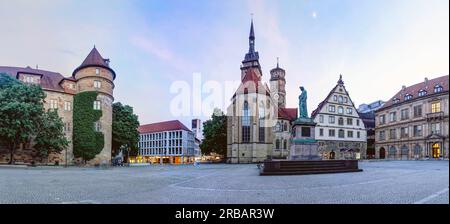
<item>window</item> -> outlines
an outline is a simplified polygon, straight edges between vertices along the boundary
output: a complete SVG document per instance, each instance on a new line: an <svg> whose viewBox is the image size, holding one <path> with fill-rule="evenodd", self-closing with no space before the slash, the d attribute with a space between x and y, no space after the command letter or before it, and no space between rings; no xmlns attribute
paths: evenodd
<svg viewBox="0 0 450 224"><path fill-rule="evenodd" d="M385 138L385 131L380 131L379 134L379 140L385 140L386 136Z"/></svg>
<svg viewBox="0 0 450 224"><path fill-rule="evenodd" d="M334 95L333 98L333 99L336 103L337 99L337 95Z"/></svg>
<svg viewBox="0 0 450 224"><path fill-rule="evenodd" d="M283 149L287 149L287 140L285 139L283 143Z"/></svg>
<svg viewBox="0 0 450 224"><path fill-rule="evenodd" d="M347 114L352 114L353 111L352 108L348 107L347 110Z"/></svg>
<svg viewBox="0 0 450 224"><path fill-rule="evenodd" d="M94 130L98 132L102 131L101 130L101 124L98 120L97 122L94 122Z"/></svg>
<svg viewBox="0 0 450 224"><path fill-rule="evenodd" d="M441 106L440 102L433 102L431 105L431 113L434 113L441 112Z"/></svg>
<svg viewBox="0 0 450 224"><path fill-rule="evenodd" d="M64 122L64 132L70 132L71 130L71 126L70 122L66 122L65 124Z"/></svg>
<svg viewBox="0 0 450 224"><path fill-rule="evenodd" d="M353 138L353 131L348 131L347 134L348 138Z"/></svg>
<svg viewBox="0 0 450 224"><path fill-rule="evenodd" d="M345 134L344 130L340 129L338 133L338 137L341 138L345 138Z"/></svg>
<svg viewBox="0 0 450 224"><path fill-rule="evenodd" d="M301 136L304 137L311 137L311 128L309 127L302 127L301 130Z"/></svg>
<svg viewBox="0 0 450 224"><path fill-rule="evenodd" d="M379 124L381 125L385 124L385 115L380 115L379 118Z"/></svg>
<svg viewBox="0 0 450 224"><path fill-rule="evenodd" d="M409 136L409 131L408 127L403 127L400 129L401 137L402 138L408 138Z"/></svg>
<svg viewBox="0 0 450 224"><path fill-rule="evenodd" d="M401 112L401 120L404 120L409 119L409 109L402 109Z"/></svg>
<svg viewBox="0 0 450 224"><path fill-rule="evenodd" d="M280 141L278 138L276 141L276 149L280 149Z"/></svg>
<svg viewBox="0 0 450 224"><path fill-rule="evenodd" d="M58 109L57 100L50 100L50 109Z"/></svg>
<svg viewBox="0 0 450 224"><path fill-rule="evenodd" d="M344 103L348 103L348 98L346 97L344 97Z"/></svg>
<svg viewBox="0 0 450 224"><path fill-rule="evenodd" d="M93 104L94 110L101 110L101 102L96 100L95 102L94 100L94 106Z"/></svg>
<svg viewBox="0 0 450 224"><path fill-rule="evenodd" d="M432 124L431 125L431 134L438 134L442 133L440 131L440 123L434 123Z"/></svg>
<svg viewBox="0 0 450 224"><path fill-rule="evenodd" d="M72 110L72 106L71 102L67 101L65 101L64 104L64 110L67 111L71 111Z"/></svg>
<svg viewBox="0 0 450 224"><path fill-rule="evenodd" d="M345 102L344 101L343 96L339 96L338 98L338 102L341 103Z"/></svg>
<svg viewBox="0 0 450 224"><path fill-rule="evenodd" d="M360 138L360 131L357 131L357 138Z"/></svg>
<svg viewBox="0 0 450 224"><path fill-rule="evenodd" d="M263 102L261 100L259 107L259 138L259 142L264 142L265 140L265 122L264 124L265 118L265 106Z"/></svg>
<svg viewBox="0 0 450 224"><path fill-rule="evenodd" d="M283 127L284 131L288 131L288 126L287 122L285 122Z"/></svg>
<svg viewBox="0 0 450 224"><path fill-rule="evenodd" d="M246 142L250 142L250 114L248 102L244 102L243 112L242 121L242 141L248 143Z"/></svg>
<svg viewBox="0 0 450 224"><path fill-rule="evenodd" d="M351 118L347 118L347 125L353 125L353 119Z"/></svg>
<svg viewBox="0 0 450 224"><path fill-rule="evenodd" d="M422 105L417 105L419 106L414 106L413 109L414 110L413 113L414 118L421 117L422 115Z"/></svg>
<svg viewBox="0 0 450 224"><path fill-rule="evenodd" d="M281 132L282 130L281 123L279 122L278 121L275 127L275 129L277 132Z"/></svg>
<svg viewBox="0 0 450 224"><path fill-rule="evenodd" d="M335 117L333 116L329 116L329 122L330 124L334 124L335 122Z"/></svg>
<svg viewBox="0 0 450 224"><path fill-rule="evenodd" d="M323 128L320 128L319 131L319 135L322 136L324 135L324 131Z"/></svg>
<svg viewBox="0 0 450 224"><path fill-rule="evenodd" d="M418 95L419 97L424 96L427 94L427 91L423 90L420 90L418 93Z"/></svg>
<svg viewBox="0 0 450 224"><path fill-rule="evenodd" d="M391 112L390 115L390 122L395 122L396 120L396 112Z"/></svg>
<svg viewBox="0 0 450 224"><path fill-rule="evenodd" d="M411 100L413 96L410 94L408 94L404 97L405 101L407 100Z"/></svg>
<svg viewBox="0 0 450 224"><path fill-rule="evenodd" d="M355 120L357 121L357 126L360 126L360 120L359 119Z"/></svg>
<svg viewBox="0 0 450 224"><path fill-rule="evenodd" d="M99 75L100 73L100 71L97 67L95 71L96 75Z"/></svg>
<svg viewBox="0 0 450 224"><path fill-rule="evenodd" d="M338 120L338 125L344 125L344 120L341 116Z"/></svg>
<svg viewBox="0 0 450 224"><path fill-rule="evenodd" d="M334 129L330 129L329 132L329 137L334 137L335 135L335 130Z"/></svg>
<svg viewBox="0 0 450 224"><path fill-rule="evenodd" d="M324 116L323 115L319 115L319 123L323 123L324 121Z"/></svg>
<svg viewBox="0 0 450 224"><path fill-rule="evenodd" d="M101 88L101 82L102 81L94 80L94 88L98 88L97 89Z"/></svg>
<svg viewBox="0 0 450 224"><path fill-rule="evenodd" d="M400 100L396 98L394 98L393 101L394 104L399 103Z"/></svg>
<svg viewBox="0 0 450 224"><path fill-rule="evenodd" d="M390 137L389 135L390 139L396 139L396 130L394 129L390 129L389 131Z"/></svg>
<svg viewBox="0 0 450 224"><path fill-rule="evenodd" d="M414 137L421 137L422 135L422 125L416 125L414 126L413 127L413 133Z"/></svg>
<svg viewBox="0 0 450 224"><path fill-rule="evenodd" d="M335 106L333 105L329 105L329 112L335 112Z"/></svg>
<svg viewBox="0 0 450 224"><path fill-rule="evenodd" d="M69 86L70 89L75 89L75 85L72 83L70 83Z"/></svg>
<svg viewBox="0 0 450 224"><path fill-rule="evenodd" d="M24 82L27 83L34 83L34 78L31 76L25 76L24 78Z"/></svg>
<svg viewBox="0 0 450 224"><path fill-rule="evenodd" d="M338 112L339 114L343 114L344 112L344 111L343 107L339 106L338 108Z"/></svg>
<svg viewBox="0 0 450 224"><path fill-rule="evenodd" d="M443 91L443 87L439 85L436 85L434 88L434 92L437 93L442 92Z"/></svg>

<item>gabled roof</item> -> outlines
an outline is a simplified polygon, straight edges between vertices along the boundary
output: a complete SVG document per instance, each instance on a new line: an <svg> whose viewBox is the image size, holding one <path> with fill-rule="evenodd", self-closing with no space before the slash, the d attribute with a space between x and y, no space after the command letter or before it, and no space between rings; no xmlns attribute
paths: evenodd
<svg viewBox="0 0 450 224"><path fill-rule="evenodd" d="M138 129L139 133L143 134L148 133L161 132L166 131L170 131L181 130L192 131L188 128L178 120L173 120L171 121L167 121L156 123L149 124L145 125L141 125Z"/></svg>
<svg viewBox="0 0 450 224"><path fill-rule="evenodd" d="M281 119L285 119L291 121L297 119L297 112L298 112L297 108L279 108L278 111L278 118Z"/></svg>
<svg viewBox="0 0 450 224"><path fill-rule="evenodd" d="M398 92L385 103L383 107L381 107L378 111L385 109L394 105L393 101L394 99L398 99L398 103L395 104L398 104L404 102L405 102L405 96L409 94L410 95L412 96L412 100L416 99L417 98L422 98L418 95L419 91L423 90L428 91L426 95L421 97L425 97L436 94L435 92L434 94L434 88L436 85L440 85L443 89L444 90L440 93L444 92L448 92L449 90L449 75L445 75L445 76L438 77L430 80L426 80L408 87L403 88L403 89Z"/></svg>
<svg viewBox="0 0 450 224"><path fill-rule="evenodd" d="M266 84L265 86L261 81L261 77L257 75L253 67L250 69L246 70L245 74L240 85L236 91L232 98L235 98L237 94L256 93L263 94L267 94L265 95L270 96L270 92Z"/></svg>
<svg viewBox="0 0 450 224"><path fill-rule="evenodd" d="M40 86L45 90L49 90L53 91L64 92L64 90L60 84L59 84L65 77L59 73L55 72L47 71L46 70L34 69L30 67L20 68L21 67L16 67L0 66L0 73L5 73L9 75L14 78L18 79L20 73L21 74L30 74L40 76Z"/></svg>
<svg viewBox="0 0 450 224"><path fill-rule="evenodd" d="M80 70L84 68L91 67L91 66L96 67L102 67L111 71L113 75L113 79L115 79L116 75L114 71L109 67L109 59L104 59L100 54L96 48L95 45L94 47L82 63L73 73L73 76Z"/></svg>

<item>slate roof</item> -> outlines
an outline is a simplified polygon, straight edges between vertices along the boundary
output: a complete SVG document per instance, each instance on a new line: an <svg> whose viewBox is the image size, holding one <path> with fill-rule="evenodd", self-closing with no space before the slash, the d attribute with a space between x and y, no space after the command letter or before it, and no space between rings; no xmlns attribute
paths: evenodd
<svg viewBox="0 0 450 224"><path fill-rule="evenodd" d="M286 119L287 120L292 121L296 119L297 119L297 112L298 112L297 108L279 108L278 113L278 118L282 119Z"/></svg>
<svg viewBox="0 0 450 224"><path fill-rule="evenodd" d="M94 47L82 63L79 67L75 69L72 75L73 77L81 69L93 66L98 67L102 67L106 69L110 70L113 75L113 79L115 79L116 75L114 71L109 66L109 59L104 59L100 54L96 48L95 45Z"/></svg>

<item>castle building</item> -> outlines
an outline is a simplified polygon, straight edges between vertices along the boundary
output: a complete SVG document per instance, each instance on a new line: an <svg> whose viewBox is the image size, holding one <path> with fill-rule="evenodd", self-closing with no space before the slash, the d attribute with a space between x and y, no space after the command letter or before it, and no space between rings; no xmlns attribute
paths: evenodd
<svg viewBox="0 0 450 224"><path fill-rule="evenodd" d="M96 131L104 133L104 146L100 153L93 159L87 162L91 165L105 163L110 163L111 159L112 123L112 110L114 82L116 75L114 71L109 65L109 59L104 59L95 47L94 47L82 63L82 64L75 69L70 77L66 77L59 73L26 67L25 68L0 66L0 73L5 73L25 83L37 84L41 86L46 95L44 102L44 110L55 109L64 122L64 132L69 142L69 146L60 153L49 155L48 163L55 164L74 164L77 160L73 154L73 118L74 96L79 93L89 91L94 91L98 93L97 98L94 102L93 109L102 110L102 116L99 121L94 124ZM33 148L32 142L26 144L22 144L16 151L14 156L16 163L30 163L36 159L37 152ZM5 162L9 162L9 155L5 149L0 146L0 163Z"/></svg>
<svg viewBox="0 0 450 224"><path fill-rule="evenodd" d="M405 160L418 159L437 159L448 158L449 154L449 75L428 80L427 78L422 82L418 83L408 87L405 86L390 99L385 103L383 107L376 111L375 140L376 158L383 159Z"/></svg>
<svg viewBox="0 0 450 224"><path fill-rule="evenodd" d="M232 163L252 163L261 162L268 158L288 156L289 138L291 131L291 122L296 119L297 113L297 109L293 108L285 108L286 103L285 80L285 71L278 66L275 69L271 70L270 89L266 83L262 84L262 72L259 60L259 53L255 51L255 35L253 21L251 23L249 39L249 49L242 62L241 69L241 82L231 100L232 102L227 111L227 162Z"/></svg>
<svg viewBox="0 0 450 224"><path fill-rule="evenodd" d="M129 161L132 163L158 163L183 164L195 162L196 153L195 152L195 134L179 121L174 119L173 121L168 121L143 125L138 128L140 135L139 147L140 149L138 157Z"/></svg>
<svg viewBox="0 0 450 224"><path fill-rule="evenodd" d="M348 92L345 87L341 75L335 87L331 90L326 98L319 104L317 109L313 111L311 117L317 124L315 131L315 137L319 144L319 152L324 159L358 159L365 158L367 146L366 131L364 124L356 109L354 104L350 97Z"/></svg>

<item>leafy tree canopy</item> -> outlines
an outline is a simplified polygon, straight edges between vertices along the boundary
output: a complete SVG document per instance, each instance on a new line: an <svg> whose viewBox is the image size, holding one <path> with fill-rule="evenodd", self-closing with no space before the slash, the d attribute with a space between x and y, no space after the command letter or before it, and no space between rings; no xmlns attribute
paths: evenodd
<svg viewBox="0 0 450 224"><path fill-rule="evenodd" d="M227 146L227 118L225 114L219 109L214 109L213 115L212 115L211 119L204 122L203 127L203 134L204 138L200 147L203 154L216 153L220 155L226 156Z"/></svg>
<svg viewBox="0 0 450 224"><path fill-rule="evenodd" d="M139 125L138 116L133 113L133 108L127 105L123 105L119 102L113 103L113 111L112 134L112 155L114 156L118 154L121 149L125 149L129 153L134 155L137 154L138 149L139 135L138 129ZM130 149L130 151L127 150Z"/></svg>
<svg viewBox="0 0 450 224"><path fill-rule="evenodd" d="M35 139L35 147L38 151L41 156L46 157L52 152L60 152L68 146L69 142L66 138L63 131L64 125L63 121L58 115L57 110L49 110L43 114L38 133Z"/></svg>

